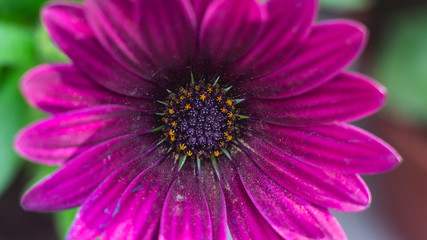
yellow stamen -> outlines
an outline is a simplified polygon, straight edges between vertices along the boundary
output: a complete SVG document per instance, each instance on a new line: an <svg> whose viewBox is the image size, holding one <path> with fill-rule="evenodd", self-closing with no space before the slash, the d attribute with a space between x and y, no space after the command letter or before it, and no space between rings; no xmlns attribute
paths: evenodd
<svg viewBox="0 0 427 240"><path fill-rule="evenodd" d="M206 95L204 94L203 93L200 97L200 98L203 102L206 98Z"/></svg>
<svg viewBox="0 0 427 240"><path fill-rule="evenodd" d="M226 104L229 104L227 105L232 106L232 102L229 98L226 102Z"/></svg>
<svg viewBox="0 0 427 240"><path fill-rule="evenodd" d="M208 93L212 93L212 91L213 91L211 87L210 86L207 90Z"/></svg>
<svg viewBox="0 0 427 240"><path fill-rule="evenodd" d="M220 146L223 147L225 146L225 143L224 142L220 142Z"/></svg>
<svg viewBox="0 0 427 240"><path fill-rule="evenodd" d="M183 96L181 96L180 99L183 100L186 98Z"/></svg>
<svg viewBox="0 0 427 240"><path fill-rule="evenodd" d="M226 112L227 111L226 108L222 107L224 108L221 108L221 110L222 112Z"/></svg>
<svg viewBox="0 0 427 240"><path fill-rule="evenodd" d="M226 138L227 141L231 141L232 140L232 136L230 135L229 134Z"/></svg>
<svg viewBox="0 0 427 240"><path fill-rule="evenodd" d="M171 136L171 140L172 142L176 140L175 136Z"/></svg>
<svg viewBox="0 0 427 240"><path fill-rule="evenodd" d="M170 137L171 136L174 136L175 130L171 129L169 132Z"/></svg>
<svg viewBox="0 0 427 240"><path fill-rule="evenodd" d="M176 112L172 109L167 110L169 111L169 114L174 114Z"/></svg>
<svg viewBox="0 0 427 240"><path fill-rule="evenodd" d="M186 104L185 109L187 110L191 109L191 108L190 104Z"/></svg>
<svg viewBox="0 0 427 240"><path fill-rule="evenodd" d="M200 90L200 86L198 85L196 85L195 88L196 91L199 91Z"/></svg>
<svg viewBox="0 0 427 240"><path fill-rule="evenodd" d="M217 101L220 102L222 101L222 97L220 96L221 97L217 97Z"/></svg>
<svg viewBox="0 0 427 240"><path fill-rule="evenodd" d="M187 150L187 155L190 156L192 156L193 153L189 150L188 152Z"/></svg>
<svg viewBox="0 0 427 240"><path fill-rule="evenodd" d="M175 120L173 123L172 121L172 126L175 127L177 126L177 122Z"/></svg>
<svg viewBox="0 0 427 240"><path fill-rule="evenodd" d="M227 124L231 126L232 125L232 121L228 120Z"/></svg>
<svg viewBox="0 0 427 240"><path fill-rule="evenodd" d="M180 150L185 150L186 149L186 145L184 144L180 144L179 146Z"/></svg>
<svg viewBox="0 0 427 240"><path fill-rule="evenodd" d="M232 116L233 118L233 113L232 112L228 112L227 115L227 116L231 118Z"/></svg>
<svg viewBox="0 0 427 240"><path fill-rule="evenodd" d="M214 155L217 157L218 157L220 153L217 149L217 151L214 151Z"/></svg>

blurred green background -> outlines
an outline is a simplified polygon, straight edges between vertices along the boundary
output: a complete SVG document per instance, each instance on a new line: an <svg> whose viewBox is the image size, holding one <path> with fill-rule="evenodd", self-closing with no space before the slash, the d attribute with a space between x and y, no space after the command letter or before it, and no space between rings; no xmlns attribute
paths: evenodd
<svg viewBox="0 0 427 240"><path fill-rule="evenodd" d="M379 114L359 124L388 141L401 152L405 160L404 164L395 171L379 176L365 178L373 191L373 202L371 210L353 215L336 213L351 240L365 239L370 240L426 239L427 209L424 203L427 199L425 187L427 180L427 120L427 2L419 0L321 0L321 19L340 18L351 18L362 22L367 25L371 32L370 42L365 53L353 67L357 71L373 76L385 85L389 90L388 104ZM62 239L76 211L72 210L51 214L26 213L19 208L19 198L28 187L55 169L26 162L15 154L12 147L14 136L18 130L27 124L45 115L28 106L23 99L19 90L19 81L23 73L35 65L48 62L69 61L53 45L40 23L38 13L45 0L0 0L0 170L0 240L43 239Z"/></svg>

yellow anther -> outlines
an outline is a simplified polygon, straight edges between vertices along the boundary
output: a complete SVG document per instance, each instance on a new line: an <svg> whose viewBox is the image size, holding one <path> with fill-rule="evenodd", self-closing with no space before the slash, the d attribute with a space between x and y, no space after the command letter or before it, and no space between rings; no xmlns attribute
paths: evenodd
<svg viewBox="0 0 427 240"><path fill-rule="evenodd" d="M175 120L173 123L172 121L172 126L175 127L177 126L177 122Z"/></svg>
<svg viewBox="0 0 427 240"><path fill-rule="evenodd" d="M188 94L188 97L191 97L192 95L192 93L190 91Z"/></svg>
<svg viewBox="0 0 427 240"><path fill-rule="evenodd" d="M220 102L222 101L222 97L220 96L221 97L217 97L217 101Z"/></svg>
<svg viewBox="0 0 427 240"><path fill-rule="evenodd" d="M214 155L217 157L218 157L220 153L217 149L217 151L214 151Z"/></svg>
<svg viewBox="0 0 427 240"><path fill-rule="evenodd" d="M198 85L196 85L195 88L196 91L199 91L200 90L200 86Z"/></svg>
<svg viewBox="0 0 427 240"><path fill-rule="evenodd" d="M175 130L171 129L170 131L169 129L169 134L170 136L174 136L175 132Z"/></svg>
<svg viewBox="0 0 427 240"><path fill-rule="evenodd" d="M183 100L186 98L184 96L180 96L180 99Z"/></svg>
<svg viewBox="0 0 427 240"><path fill-rule="evenodd" d="M174 114L176 112L172 109L168 109L169 114Z"/></svg>
<svg viewBox="0 0 427 240"><path fill-rule="evenodd" d="M221 108L221 111L225 113L227 111L226 108L222 107L224 108Z"/></svg>
<svg viewBox="0 0 427 240"><path fill-rule="evenodd" d="M232 136L230 135L229 134L226 138L227 141L231 141L232 140Z"/></svg>
<svg viewBox="0 0 427 240"><path fill-rule="evenodd" d="M218 89L217 87L215 90L216 93L219 93L220 91L219 87Z"/></svg>
<svg viewBox="0 0 427 240"><path fill-rule="evenodd" d="M202 149L201 151L200 149L197 154L197 156L201 156L203 153Z"/></svg>
<svg viewBox="0 0 427 240"><path fill-rule="evenodd" d="M190 156L194 155L193 154L192 151L188 150L190 151L187 151L187 155Z"/></svg>
<svg viewBox="0 0 427 240"><path fill-rule="evenodd" d="M232 106L233 103L232 102L229 98L226 102L226 104L229 104L227 105Z"/></svg>
<svg viewBox="0 0 427 240"><path fill-rule="evenodd" d="M176 140L175 136L171 136L171 140L172 142Z"/></svg>
<svg viewBox="0 0 427 240"><path fill-rule="evenodd" d="M203 102L206 98L206 95L204 94L203 93L200 97L200 98Z"/></svg>
<svg viewBox="0 0 427 240"><path fill-rule="evenodd" d="M179 146L180 150L185 150L186 149L186 145L184 144L180 144Z"/></svg>
<svg viewBox="0 0 427 240"><path fill-rule="evenodd" d="M212 93L212 91L213 91L211 87L210 86L207 90L208 93Z"/></svg>
<svg viewBox="0 0 427 240"><path fill-rule="evenodd" d="M225 143L224 142L220 142L220 146L223 147L225 146Z"/></svg>
<svg viewBox="0 0 427 240"><path fill-rule="evenodd" d="M228 112L227 115L227 116L231 118L232 116L233 118L233 113L232 112Z"/></svg>
<svg viewBox="0 0 427 240"><path fill-rule="evenodd" d="M190 104L186 104L185 109L187 110L191 109L191 108Z"/></svg>
<svg viewBox="0 0 427 240"><path fill-rule="evenodd" d="M228 120L227 124L231 126L232 125L232 121Z"/></svg>

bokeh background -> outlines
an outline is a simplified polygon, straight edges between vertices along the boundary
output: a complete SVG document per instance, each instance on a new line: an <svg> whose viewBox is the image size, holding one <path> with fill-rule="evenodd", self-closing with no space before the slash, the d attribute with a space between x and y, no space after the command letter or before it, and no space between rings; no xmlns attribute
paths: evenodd
<svg viewBox="0 0 427 240"><path fill-rule="evenodd" d="M427 0L320 0L321 8L319 19L350 18L364 23L370 30L370 40L365 52L351 69L373 76L387 87L389 92L387 106L377 114L356 124L374 133L389 142L403 155L404 162L399 168L385 174L364 177L371 189L373 200L371 207L366 211L358 213L346 213L334 212L340 221L350 240L427 240ZM62 239L75 214L76 209L55 213L32 213L21 210L19 200L25 190L35 182L55 169L50 167L45 167L27 162L17 156L14 152L12 146L14 134L23 126L44 116L42 113L29 107L22 98L19 89L19 80L23 73L30 68L41 63L61 61L69 61L53 45L40 23L38 14L40 8L46 0L0 0L0 240L49 240Z"/></svg>

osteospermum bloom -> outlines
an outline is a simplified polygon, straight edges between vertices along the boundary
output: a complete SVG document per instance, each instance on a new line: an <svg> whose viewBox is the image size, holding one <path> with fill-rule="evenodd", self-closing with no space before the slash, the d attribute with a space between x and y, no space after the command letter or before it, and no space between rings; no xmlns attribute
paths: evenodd
<svg viewBox="0 0 427 240"><path fill-rule="evenodd" d="M347 123L372 114L384 103L385 88L369 78L343 70L360 53L365 43L366 29L358 23L347 21L331 21L312 24L318 6L316 0L273 0L260 2L252 0L86 0L84 4L70 3L51 3L43 9L42 18L54 42L71 60L72 64L49 64L36 67L26 74L22 83L23 94L32 105L53 115L29 126L18 134L15 145L19 153L37 163L61 166L58 170L31 188L22 199L22 207L35 211L53 211L81 206L66 239L158 239L226 239L227 225L234 239L346 239L342 229L328 210L357 211L365 209L370 203L369 190L359 175L383 172L397 165L401 159L392 148L376 137Z"/></svg>

